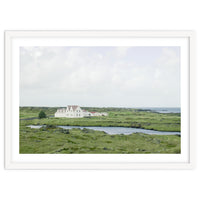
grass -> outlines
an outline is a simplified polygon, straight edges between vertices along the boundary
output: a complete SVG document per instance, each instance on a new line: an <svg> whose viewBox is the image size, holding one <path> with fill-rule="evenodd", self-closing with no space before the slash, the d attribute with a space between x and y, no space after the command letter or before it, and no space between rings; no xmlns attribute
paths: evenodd
<svg viewBox="0 0 200 200"><path fill-rule="evenodd" d="M55 111L56 113L57 108L55 107L21 107L19 108L20 112L20 119L24 119L29 118L38 117L39 113L39 112L43 110L46 114L48 116L54 115Z"/></svg>
<svg viewBox="0 0 200 200"><path fill-rule="evenodd" d="M176 153L180 153L180 137L176 135L149 135L141 133L134 133L130 135L109 135L101 131L96 131L89 129L84 129L82 130L77 128L68 130L63 129L53 126L49 126L38 129L32 129L22 124L20 126L20 153L25 154L91 154L144 154L151 153L158 154L165 153L169 154Z"/></svg>
<svg viewBox="0 0 200 200"><path fill-rule="evenodd" d="M180 153L181 149L180 145L181 137L176 135L149 135L142 133L133 133L129 135L109 135L101 131L96 131L89 129L84 129L82 130L78 128L67 130L56 127L59 125L84 126L114 126L127 127L142 128L161 131L180 131L180 114L166 114L156 113L134 109L122 108L83 108L90 111L107 112L108 116L85 118L60 118L50 117L56 112L57 108L39 107L20 107L20 153L25 154L72 154L70 153L79 154L144 154L148 153L159 154L165 153L170 154ZM42 109L49 118L40 119L22 120L29 118L37 118L39 113ZM39 129L33 129L26 127L29 125L48 125Z"/></svg>
<svg viewBox="0 0 200 200"><path fill-rule="evenodd" d="M180 132L180 113L168 113L168 114L148 112L146 111L141 111L136 109L118 108L86 108L84 109L97 111L102 112L106 112L109 114L107 117L103 116L102 117L80 118L55 118L35 119L27 122L27 124L44 125L42 124L53 125L61 125L82 126L109 126L141 128L152 130L165 131L175 131ZM57 109L58 108L49 108L45 107L41 108L35 107L21 107L20 110L20 119L32 117L37 117L39 112L43 109L48 116L54 115Z"/></svg>

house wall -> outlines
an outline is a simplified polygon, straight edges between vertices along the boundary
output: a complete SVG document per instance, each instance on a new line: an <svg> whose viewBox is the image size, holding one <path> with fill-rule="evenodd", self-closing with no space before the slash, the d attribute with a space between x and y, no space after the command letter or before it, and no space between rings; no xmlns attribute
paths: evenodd
<svg viewBox="0 0 200 200"><path fill-rule="evenodd" d="M79 118L84 117L84 114L81 108L79 107L78 106L76 110L71 109L73 108L72 107L68 107L65 109L58 109L56 113L55 112L55 117L59 117L74 118Z"/></svg>
<svg viewBox="0 0 200 200"><path fill-rule="evenodd" d="M93 112L93 113L88 111L84 111L79 107L76 108L76 110L73 110L72 107L66 107L68 108L64 108L58 109L56 113L55 112L55 117L59 117L74 118L79 118L91 116L106 116L109 114L105 113Z"/></svg>

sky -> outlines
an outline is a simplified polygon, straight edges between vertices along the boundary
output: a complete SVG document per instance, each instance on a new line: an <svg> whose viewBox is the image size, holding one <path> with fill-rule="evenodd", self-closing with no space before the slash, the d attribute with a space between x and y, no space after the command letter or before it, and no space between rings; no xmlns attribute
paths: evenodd
<svg viewBox="0 0 200 200"><path fill-rule="evenodd" d="M41 47L25 46L20 48L20 106L52 106L63 107L69 105L74 105L96 107L180 107L180 47L154 46L99 46L67 47L63 46L55 47Z"/></svg>

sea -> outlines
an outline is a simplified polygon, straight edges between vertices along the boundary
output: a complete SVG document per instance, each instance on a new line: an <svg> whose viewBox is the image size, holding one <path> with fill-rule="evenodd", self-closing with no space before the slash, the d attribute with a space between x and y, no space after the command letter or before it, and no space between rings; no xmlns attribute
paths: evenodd
<svg viewBox="0 0 200 200"><path fill-rule="evenodd" d="M181 113L181 108L179 107L139 107L135 108L138 109L147 111L151 112L164 113Z"/></svg>

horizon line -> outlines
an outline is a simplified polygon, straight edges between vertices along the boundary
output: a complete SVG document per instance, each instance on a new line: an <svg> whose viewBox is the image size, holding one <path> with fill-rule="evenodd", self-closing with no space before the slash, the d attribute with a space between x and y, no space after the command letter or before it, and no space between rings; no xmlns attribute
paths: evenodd
<svg viewBox="0 0 200 200"><path fill-rule="evenodd" d="M181 108L181 106L137 106L133 107L125 106L118 106L120 107L114 106L79 106L81 107L89 107L104 108ZM24 106L20 105L19 107L65 107L69 105L61 106L44 106L46 105L42 106L34 106L30 105L28 106ZM76 105L78 106L80 105Z"/></svg>

